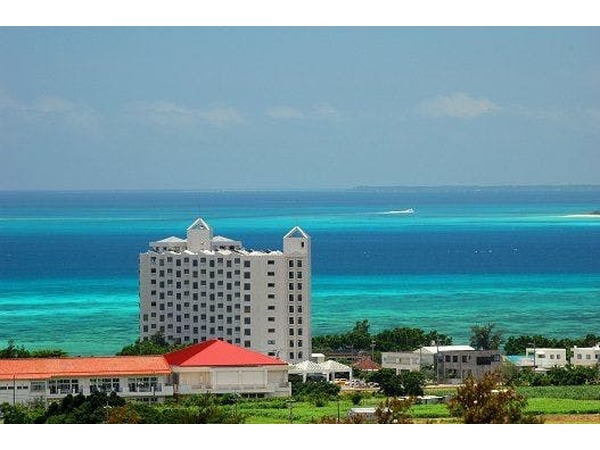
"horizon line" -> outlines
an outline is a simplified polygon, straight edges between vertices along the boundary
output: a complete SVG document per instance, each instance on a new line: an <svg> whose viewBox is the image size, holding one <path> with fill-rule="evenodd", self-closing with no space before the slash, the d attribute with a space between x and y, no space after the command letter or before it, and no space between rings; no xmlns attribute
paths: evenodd
<svg viewBox="0 0 600 450"><path fill-rule="evenodd" d="M138 189L126 188L118 188L114 189L106 188L74 189L0 189L0 193L40 193L44 192L51 193L115 193L119 192L126 193L178 192L184 193L201 192L221 193L228 192L309 192L322 191L327 192L377 190L422 190L445 189L473 189L482 190L505 189L579 189L583 188L590 189L600 189L600 184L581 184L572 183L568 184L454 184L426 185L375 185L365 184L348 187L312 187L308 188L298 187L264 188L200 188L196 189L182 188L142 188Z"/></svg>

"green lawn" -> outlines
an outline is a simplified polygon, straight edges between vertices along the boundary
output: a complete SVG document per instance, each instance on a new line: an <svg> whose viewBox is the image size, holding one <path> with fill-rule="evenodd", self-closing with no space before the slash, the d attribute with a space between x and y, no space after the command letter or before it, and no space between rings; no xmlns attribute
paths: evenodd
<svg viewBox="0 0 600 450"><path fill-rule="evenodd" d="M543 387L522 387L517 390L528 398L528 404L525 411L537 414L549 415L570 414L600 414L600 386L545 386ZM285 399L273 400L250 400L241 402L238 406L247 416L246 424L267 424L290 423L290 409ZM317 423L322 416L338 417L338 401L329 401L325 406L317 407L309 402L293 402L291 411L292 415L292 423ZM418 422L437 419L450 420L450 415L445 404L432 404L430 405L414 405L410 411L410 415ZM339 402L339 412L340 418L346 417L350 409L354 406L348 398L342 398ZM370 395L362 400L359 407L375 406L385 398L381 396ZM453 393L453 388L441 390L428 389L426 393L433 395L447 395Z"/></svg>

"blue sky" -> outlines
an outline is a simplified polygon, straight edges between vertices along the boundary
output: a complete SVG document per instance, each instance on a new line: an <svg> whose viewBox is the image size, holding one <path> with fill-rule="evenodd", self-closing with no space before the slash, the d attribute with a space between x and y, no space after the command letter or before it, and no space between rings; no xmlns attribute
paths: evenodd
<svg viewBox="0 0 600 450"><path fill-rule="evenodd" d="M437 185L600 184L600 28L594 27L129 27L14 27L0 27L0 151L2 159L1 189L278 189L343 188L361 185Z"/></svg>

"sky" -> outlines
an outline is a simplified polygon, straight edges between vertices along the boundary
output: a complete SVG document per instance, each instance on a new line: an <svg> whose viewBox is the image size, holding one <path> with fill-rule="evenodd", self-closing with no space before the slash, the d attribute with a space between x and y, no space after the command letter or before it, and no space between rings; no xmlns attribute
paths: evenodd
<svg viewBox="0 0 600 450"><path fill-rule="evenodd" d="M0 31L0 190L9 190L310 189L351 188L357 186L528 185L600 184L600 27L359 26L257 26L91 27L1 26Z"/></svg>

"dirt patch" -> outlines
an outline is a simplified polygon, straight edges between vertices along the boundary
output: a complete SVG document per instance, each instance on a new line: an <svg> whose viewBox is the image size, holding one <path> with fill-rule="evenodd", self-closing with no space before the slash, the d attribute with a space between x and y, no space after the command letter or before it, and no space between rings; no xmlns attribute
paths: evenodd
<svg viewBox="0 0 600 450"><path fill-rule="evenodd" d="M547 424L600 424L600 414L570 414L566 415L544 415L544 423Z"/></svg>

